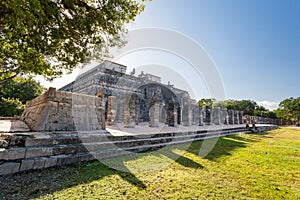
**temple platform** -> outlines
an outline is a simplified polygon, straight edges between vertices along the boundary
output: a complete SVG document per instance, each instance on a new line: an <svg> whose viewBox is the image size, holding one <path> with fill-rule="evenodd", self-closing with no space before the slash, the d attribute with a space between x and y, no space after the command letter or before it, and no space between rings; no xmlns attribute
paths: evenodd
<svg viewBox="0 0 300 200"><path fill-rule="evenodd" d="M101 160L114 157L133 154L150 150L162 148L166 146L181 144L183 143L188 144L196 141L227 136L232 134L247 133L270 130L278 127L277 125L257 124L256 129L246 128L245 124L229 125L191 126L184 126L170 127L160 123L158 127L148 127L148 123L141 123L133 128L124 128L121 123L114 126L108 126L106 130L78 131L51 131L39 132L29 131L23 123L19 121L15 121L6 120L0 122L0 175L23 172L23 171L40 169L80 162L85 162L93 160Z"/></svg>

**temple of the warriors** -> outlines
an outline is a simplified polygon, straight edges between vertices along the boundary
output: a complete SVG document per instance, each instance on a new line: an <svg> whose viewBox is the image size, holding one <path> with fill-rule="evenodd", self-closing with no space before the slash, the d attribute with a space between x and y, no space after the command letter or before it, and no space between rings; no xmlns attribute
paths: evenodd
<svg viewBox="0 0 300 200"><path fill-rule="evenodd" d="M32 130L38 131L81 130L94 130L105 129L106 125L113 125L116 123L122 123L124 127L133 128L141 122L148 122L150 127L158 127L159 123L163 123L169 126L175 126L179 125L188 126L195 125L200 126L204 125L239 124L243 124L243 112L216 107L213 109L210 107L202 108L196 105L194 100L190 98L188 92L177 88L170 84L163 84L160 77L150 74L142 72L138 76L134 71L126 75L126 66L111 62L106 61L80 75L77 79L58 90L51 88L43 95L27 103L26 108L22 116L22 120L26 122Z"/></svg>
<svg viewBox="0 0 300 200"><path fill-rule="evenodd" d="M137 75L133 72L126 75L126 66L106 61L82 74L74 81L58 90L51 88L42 95L28 102L20 120L3 120L1 124L7 124L0 135L4 142L0 142L0 176L3 175L35 169L40 169L69 164L83 161L100 160L117 156L132 154L166 146L220 137L241 132L246 133L274 129L276 125L259 124L251 127L241 124L246 121L253 122L275 124L272 120L250 116L243 116L242 112L234 110L226 110L226 108L212 107L201 108L195 105L195 101L191 99L187 91L181 90L170 84L162 84L160 77L145 73ZM120 126L125 128L120 131ZM133 132L128 134L128 129Z"/></svg>

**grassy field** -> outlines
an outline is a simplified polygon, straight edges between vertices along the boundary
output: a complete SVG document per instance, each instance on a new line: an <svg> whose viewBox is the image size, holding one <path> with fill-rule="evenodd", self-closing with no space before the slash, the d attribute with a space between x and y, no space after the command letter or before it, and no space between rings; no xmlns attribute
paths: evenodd
<svg viewBox="0 0 300 200"><path fill-rule="evenodd" d="M294 199L300 199L300 129L281 128L273 131L253 134L241 134L224 137L219 139L214 149L204 159L198 155L202 142L193 142L187 150L186 145L175 146L152 152L146 152L135 157L125 157L106 160L106 165L100 162L72 165L67 167L55 168L16 175L1 178L0 194L7 199L25 199L29 198L46 199L166 199ZM107 167L114 165L126 171L117 170Z"/></svg>

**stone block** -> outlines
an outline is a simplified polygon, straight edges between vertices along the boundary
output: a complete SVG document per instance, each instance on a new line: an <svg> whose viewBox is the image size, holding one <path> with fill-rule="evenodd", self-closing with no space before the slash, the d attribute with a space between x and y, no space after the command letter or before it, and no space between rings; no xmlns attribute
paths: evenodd
<svg viewBox="0 0 300 200"><path fill-rule="evenodd" d="M50 138L45 138L37 139L27 138L25 142L25 146L27 147L38 146L49 146L54 144L54 139Z"/></svg>
<svg viewBox="0 0 300 200"><path fill-rule="evenodd" d="M93 155L92 155L89 153L79 153L81 154L77 154L78 160L78 162L85 161L89 161L94 159Z"/></svg>
<svg viewBox="0 0 300 200"><path fill-rule="evenodd" d="M34 168L34 164L35 160L33 159L26 159L22 160L20 168L20 171L24 171L29 170Z"/></svg>
<svg viewBox="0 0 300 200"><path fill-rule="evenodd" d="M46 159L47 158L41 158L43 157L39 158L35 158L34 160L34 164L33 169L40 169L44 168L45 163Z"/></svg>
<svg viewBox="0 0 300 200"><path fill-rule="evenodd" d="M75 163L79 161L79 157L77 155L73 154L74 155L68 155L65 159L65 164L70 164Z"/></svg>
<svg viewBox="0 0 300 200"><path fill-rule="evenodd" d="M0 160L8 160L8 150L7 150L3 148L4 149L0 149Z"/></svg>
<svg viewBox="0 0 300 200"><path fill-rule="evenodd" d="M13 173L19 172L20 164L21 163L12 162L8 162L6 163L0 164L0 175L10 174Z"/></svg>
<svg viewBox="0 0 300 200"><path fill-rule="evenodd" d="M21 159L25 157L25 148L10 148L8 152L8 160L16 160Z"/></svg>
<svg viewBox="0 0 300 200"><path fill-rule="evenodd" d="M26 152L26 156L24 157L29 158L44 156L49 156L53 155L53 148L51 147L34 147L30 148L27 148Z"/></svg>
<svg viewBox="0 0 300 200"><path fill-rule="evenodd" d="M67 155L59 155L57 156L56 157L57 161L57 165L65 165L67 163L66 160L68 157Z"/></svg>
<svg viewBox="0 0 300 200"><path fill-rule="evenodd" d="M44 168L47 168L52 167L57 165L57 158L55 156L51 156L51 157L46 158L44 166Z"/></svg>
<svg viewBox="0 0 300 200"><path fill-rule="evenodd" d="M60 155L65 153L65 149L67 148L67 145L61 145L59 146L55 146L53 149L53 155Z"/></svg>

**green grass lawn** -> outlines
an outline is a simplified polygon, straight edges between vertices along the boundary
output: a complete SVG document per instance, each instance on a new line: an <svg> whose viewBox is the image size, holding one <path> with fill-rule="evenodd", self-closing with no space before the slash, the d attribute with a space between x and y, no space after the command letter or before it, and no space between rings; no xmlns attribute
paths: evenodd
<svg viewBox="0 0 300 200"><path fill-rule="evenodd" d="M164 148L159 151L146 152L134 157L130 156L106 160L104 164L100 162L93 162L89 164L79 164L66 167L56 168L5 177L1 179L0 194L4 197L15 199L37 198L42 199L162 199L294 199L300 199L300 129L281 128L267 132L252 134L241 134L224 137L219 139L214 149L204 159L198 155L202 142L193 142L187 150L186 145L181 145ZM125 171L116 170L106 166L117 166Z"/></svg>

